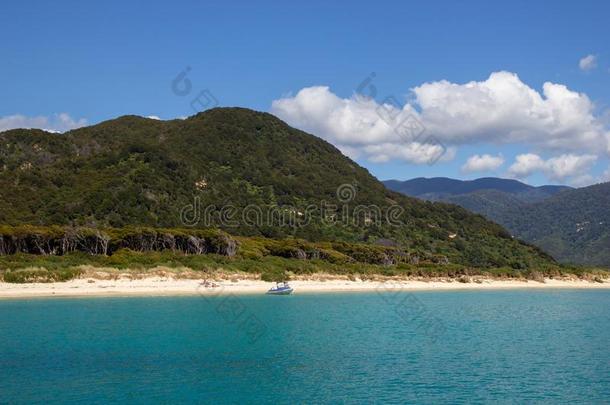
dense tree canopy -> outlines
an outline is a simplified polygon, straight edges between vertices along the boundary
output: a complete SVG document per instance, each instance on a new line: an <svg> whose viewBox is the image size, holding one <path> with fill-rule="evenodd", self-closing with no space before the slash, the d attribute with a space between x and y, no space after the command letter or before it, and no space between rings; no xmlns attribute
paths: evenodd
<svg viewBox="0 0 610 405"><path fill-rule="evenodd" d="M38 130L13 130L0 133L0 223L10 225L58 225L119 228L131 225L157 227L184 227L185 207L197 211L193 223L185 224L197 228L223 228L233 235L262 236L274 238L296 237L311 241L337 241L374 243L379 240L389 240L411 253L426 256L444 256L449 262L476 266L525 268L553 260L538 249L514 239L500 226L454 205L419 201L388 190L365 169L340 153L335 147L316 137L290 127L272 115L239 108L218 108L181 120L162 121L133 116L126 116L62 134L53 134ZM254 207L265 215L271 212L297 215L296 219L287 225L276 220L250 221L242 214L248 207ZM226 207L230 207L239 214L227 219ZM392 221L387 220L391 207L401 207L392 213ZM370 219L376 208L383 214ZM330 214L323 206L334 206Z"/></svg>

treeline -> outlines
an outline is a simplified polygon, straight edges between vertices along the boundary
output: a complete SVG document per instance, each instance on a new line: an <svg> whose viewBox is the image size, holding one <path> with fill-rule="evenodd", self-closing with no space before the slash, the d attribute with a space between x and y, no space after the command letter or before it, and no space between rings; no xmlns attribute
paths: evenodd
<svg viewBox="0 0 610 405"><path fill-rule="evenodd" d="M407 251L403 248L396 246L385 246L381 244L373 244L338 242L310 242L299 239L286 239L278 240L258 237L254 238L239 237L240 251L240 256L249 259L260 259L266 256L272 256L290 259L311 260L321 260L335 264L342 264L359 263L384 266L389 266L401 264L411 264L416 265L420 263L438 264L443 265L450 263L445 256L425 254Z"/></svg>
<svg viewBox="0 0 610 405"><path fill-rule="evenodd" d="M52 226L48 227L24 225L25 226L0 226L0 255L13 255L19 253L38 255L61 256L76 252L92 255L111 256L122 250L128 250L134 252L159 252L168 251L188 255L216 254L223 256L257 260L269 256L301 260L320 260L335 264L361 263L386 266L401 264L416 264L423 263L444 265L449 263L448 257L406 250L398 246L392 245L338 242L311 242L300 239L274 239L259 237L234 237L221 230L211 229L206 230L192 229L159 229L142 227L124 228L108 228L100 229L84 227L72 227Z"/></svg>
<svg viewBox="0 0 610 405"><path fill-rule="evenodd" d="M82 252L94 255L110 255L121 249L128 249L138 252L170 250L190 254L200 254L213 253L226 256L234 256L237 251L237 242L227 234L219 230L192 230L170 229L134 228L118 229L114 228L100 229L81 227L62 227L58 226L40 227L26 225L17 227L5 226L0 227L0 255L9 255L17 253L24 253L40 255L63 255L73 252Z"/></svg>
<svg viewBox="0 0 610 405"><path fill-rule="evenodd" d="M582 276L590 274L604 278L608 274L594 269L582 269L544 263L534 266L477 266L450 261L447 256L409 249L386 240L378 240L376 244L355 243L339 241L313 242L295 238L279 239L256 237L232 236L220 230L163 229L147 228L107 228L101 229L80 227L0 226L0 279L6 282L45 282L64 281L84 275L83 265L101 269L115 269L144 272L158 267L187 269L202 274L218 271L257 274L264 280L275 281L287 280L291 275L323 273L372 278L377 276L432 277L468 278L474 275L535 279L572 274Z"/></svg>

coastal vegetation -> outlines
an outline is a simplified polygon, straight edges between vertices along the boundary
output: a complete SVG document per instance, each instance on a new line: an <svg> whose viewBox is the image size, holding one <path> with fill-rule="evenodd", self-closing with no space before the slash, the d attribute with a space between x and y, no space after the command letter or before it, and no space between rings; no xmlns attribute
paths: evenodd
<svg viewBox="0 0 610 405"><path fill-rule="evenodd" d="M592 271L558 265L553 258L535 246L514 238L501 226L453 204L421 201L389 190L371 174L324 140L292 128L270 114L239 108L216 108L183 120L161 121L129 115L62 134L23 129L0 132L0 271L4 282L61 281L83 276L83 266L145 272L158 267L189 269L196 276L220 271L250 274L266 280L286 279L291 276L324 273L364 277L385 276L466 278L478 273L506 277L529 277L584 273Z"/></svg>
<svg viewBox="0 0 610 405"><path fill-rule="evenodd" d="M571 276L604 279L609 274L601 269L566 266L542 260L530 266L517 264L500 266L475 266L464 263L451 263L445 256L428 254L424 251L410 251L398 246L332 241L313 242L295 238L275 239L256 237L233 236L221 230L132 228L110 228L106 229L26 226L14 227L2 226L0 230L0 276L3 281L14 283L64 281L86 275L84 269L94 270L115 269L115 273L153 274L159 268L188 270L186 277L207 278L219 273L246 275L268 281L280 281L295 276L311 276L317 274L329 274L364 279L373 279L377 277L450 278L464 281L476 276L532 279Z"/></svg>
<svg viewBox="0 0 610 405"><path fill-rule="evenodd" d="M229 246L220 231L239 237L250 238L239 249L248 261L268 256L294 260L320 261L338 265L343 261L382 266L413 265L417 262L473 268L509 268L524 271L529 269L554 265L554 260L538 248L514 238L502 227L456 205L420 201L389 190L367 171L324 140L293 128L270 114L239 108L217 108L180 120L162 121L133 116L126 116L59 134L36 130L18 129L0 133L0 224L6 224L2 245L5 254L22 253L69 255L76 252L112 257L125 248L134 251L163 250L190 255L203 251L229 256L234 246ZM310 244L319 244L319 249L313 251ZM392 254L392 249L405 255Z"/></svg>

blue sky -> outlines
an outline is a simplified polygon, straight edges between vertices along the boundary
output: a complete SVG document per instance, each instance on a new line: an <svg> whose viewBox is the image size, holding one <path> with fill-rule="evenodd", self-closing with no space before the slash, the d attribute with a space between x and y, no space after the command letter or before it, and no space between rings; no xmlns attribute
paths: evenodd
<svg viewBox="0 0 610 405"><path fill-rule="evenodd" d="M125 114L174 118L193 114L189 101L202 90L208 90L221 106L241 106L275 113L288 122L330 140L381 179L441 176L468 178L514 175L534 184L551 183L591 184L602 179L609 168L609 149L599 142L609 133L610 84L610 3L604 1L510 2L469 1L371 2L287 4L283 2L113 2L95 3L71 1L47 2L4 2L0 16L0 37L2 92L0 99L0 124L6 128L19 124L63 130L86 122L90 124ZM385 152L402 148L388 132L380 136L377 146L365 130L351 138L332 124L351 115L343 115L355 99L356 88L373 71L377 95L368 107L380 105L387 95L413 107L414 114L452 153L431 166L409 156ZM490 97L503 107L507 100L502 92L507 83L529 95L532 89L546 99L543 88L545 82L566 86L570 93L556 96L557 103L541 103L522 115L517 104L503 112L495 122L483 119L495 113L476 97L487 92L493 72L506 72L496 76ZM171 92L173 79L188 66L192 92L182 97ZM570 99L572 94L585 96L590 104L576 103L580 115L573 117L571 111L556 112L556 104ZM329 112L315 111L307 94L336 102ZM472 136L450 129L463 122L464 116L477 121ZM483 170L474 172L461 169L469 157L478 155ZM362 125L375 125L371 107L361 114L369 120ZM463 117L456 121L450 110L458 106ZM480 83L478 93L463 85L470 82ZM274 100L285 100L281 108L271 106ZM518 155L524 155L518 166L510 170ZM527 118L540 113L545 119ZM320 90L300 94L303 89ZM446 109L439 117L438 108Z"/></svg>

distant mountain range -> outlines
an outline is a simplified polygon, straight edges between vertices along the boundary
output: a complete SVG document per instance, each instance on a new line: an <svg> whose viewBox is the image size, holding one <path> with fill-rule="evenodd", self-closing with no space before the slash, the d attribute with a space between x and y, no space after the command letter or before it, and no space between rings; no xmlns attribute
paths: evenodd
<svg viewBox="0 0 610 405"><path fill-rule="evenodd" d="M610 266L610 182L578 189L565 186L546 186L534 187L515 180L495 178L485 178L469 181L464 181L446 178L417 178L405 181L390 180L383 182L388 188L410 196L432 201L441 201L456 204L482 215L504 226L516 236L537 245L562 262L592 265Z"/></svg>
<svg viewBox="0 0 610 405"><path fill-rule="evenodd" d="M384 184L389 188L407 195L432 201L445 201L453 196L457 196L485 191L495 191L511 195L521 201L526 202L536 202L541 201L557 193L572 188L567 186L559 186L549 185L537 187L531 186L515 180L490 177L467 181L441 177L434 178L417 178L405 181L391 180L384 181Z"/></svg>

